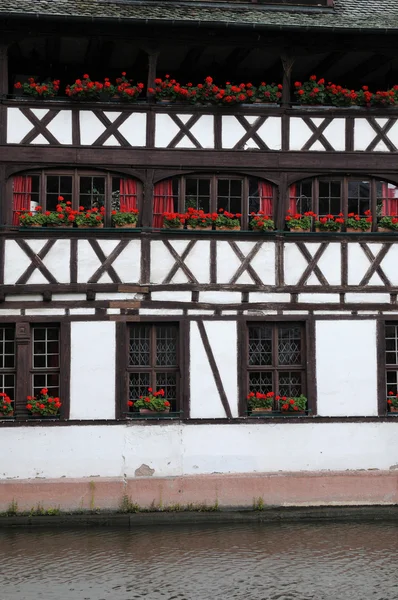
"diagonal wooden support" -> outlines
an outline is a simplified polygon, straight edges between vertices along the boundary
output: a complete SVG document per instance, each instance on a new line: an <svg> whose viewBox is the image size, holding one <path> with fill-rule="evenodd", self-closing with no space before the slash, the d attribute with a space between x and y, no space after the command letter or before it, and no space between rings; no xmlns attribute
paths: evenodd
<svg viewBox="0 0 398 600"><path fill-rule="evenodd" d="M368 117L367 120L377 134L376 136L366 149L367 152L374 150L379 142L383 141L391 152L397 152L397 147L395 146L387 135L388 132L393 126L396 122L397 119L393 118L389 119L387 123L381 127L374 117Z"/></svg>
<svg viewBox="0 0 398 600"><path fill-rule="evenodd" d="M118 142L119 142L121 146L127 147L132 146L121 133L118 129L127 119L131 114L128 112L123 112L112 122L104 113L104 111L98 110L94 110L93 112L96 116L107 129L94 141L92 145L98 145L102 146L107 139L113 135Z"/></svg>
<svg viewBox="0 0 398 600"><path fill-rule="evenodd" d="M231 284L236 283L240 276L245 272L249 274L254 283L260 285L264 284L250 263L256 255L262 246L263 242L260 241L256 243L247 256L245 257L235 242L229 242L230 247L231 247L241 262L241 264L229 283Z"/></svg>
<svg viewBox="0 0 398 600"><path fill-rule="evenodd" d="M322 123L317 127L310 118L303 117L303 120L313 133L312 135L303 147L302 150L310 150L313 144L318 141L324 146L325 150L330 151L336 151L323 134L328 125L332 122L332 118L325 118Z"/></svg>
<svg viewBox="0 0 398 600"><path fill-rule="evenodd" d="M260 127L264 124L268 117L258 117L256 121L251 125L244 117L239 115L235 115L236 120L239 122L246 131L244 135L236 144L233 149L243 150L246 143L250 138L258 145L259 149L264 150L269 150L269 148L258 134L257 132Z"/></svg>
<svg viewBox="0 0 398 600"><path fill-rule="evenodd" d="M188 279L190 283L199 283L188 267L184 262L184 261L196 243L196 240L191 240L187 246L184 251L180 256L168 240L163 240L163 243L169 251L173 257L175 261L175 263L163 282L165 284L169 284L179 268L184 272Z"/></svg>
<svg viewBox="0 0 398 600"><path fill-rule="evenodd" d="M24 252L28 255L32 262L29 266L16 282L17 285L22 284L26 284L36 268L42 273L49 283L57 284L58 282L54 275L49 271L42 261L42 260L58 240L54 239L47 240L42 249L36 254L27 243L24 239L16 239L15 241Z"/></svg>
<svg viewBox="0 0 398 600"><path fill-rule="evenodd" d="M51 109L41 120L34 114L30 108L20 108L20 112L32 123L33 127L31 131L22 139L21 144L30 144L37 136L41 134L51 145L61 145L51 132L47 130L47 126L55 117L60 111Z"/></svg>
<svg viewBox="0 0 398 600"><path fill-rule="evenodd" d="M102 275L107 272L113 283L122 283L122 282L112 265L114 261L120 254L127 245L129 241L128 239L121 240L108 257L106 257L97 240L93 239L89 239L88 241L101 263L101 265L88 281L88 283L97 283Z"/></svg>
<svg viewBox="0 0 398 600"><path fill-rule="evenodd" d="M168 148L175 148L179 142L183 139L184 136L187 136L196 148L202 148L201 144L198 141L194 136L190 130L193 125L200 119L201 115L200 114L192 115L185 125L178 116L174 114L169 114L169 116L175 123L180 129L180 130L176 135L171 141L168 146Z"/></svg>
<svg viewBox="0 0 398 600"><path fill-rule="evenodd" d="M318 265L319 260L325 251L328 245L328 242L323 242L317 250L313 257L306 246L303 242L297 242L296 245L308 263L308 265L304 271L300 279L297 284L297 286L305 285L308 279L312 273L314 273L322 285L329 286L327 279L325 278Z"/></svg>
<svg viewBox="0 0 398 600"><path fill-rule="evenodd" d="M376 256L373 253L368 246L367 243L361 242L360 245L363 251L371 264L368 269L361 281L359 285L364 286L368 284L372 276L376 273L378 275L385 285L391 287L391 282L385 274L381 266L382 261L391 248L391 244L384 244Z"/></svg>

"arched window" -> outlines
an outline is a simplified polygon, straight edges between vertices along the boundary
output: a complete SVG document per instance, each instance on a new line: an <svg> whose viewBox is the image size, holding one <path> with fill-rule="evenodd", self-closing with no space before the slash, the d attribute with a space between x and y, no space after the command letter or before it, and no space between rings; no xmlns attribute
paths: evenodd
<svg viewBox="0 0 398 600"><path fill-rule="evenodd" d="M153 227L162 227L163 219L162 212L184 212L189 208L201 209L206 212L218 212L220 208L233 213L242 213L242 228L247 227L251 213L257 213L262 212L272 218L275 204L275 188L271 183L252 177L225 175L202 175L192 174L161 181L154 186Z"/></svg>
<svg viewBox="0 0 398 600"><path fill-rule="evenodd" d="M289 208L291 212L303 213L307 211L312 211L321 216L329 214L337 215L341 212L346 217L350 212L364 216L366 211L371 210L374 221L385 215L392 216L398 215L398 186L372 177L341 177L337 176L329 177L321 176L302 180L291 185L289 189Z"/></svg>
<svg viewBox="0 0 398 600"><path fill-rule="evenodd" d="M141 185L137 180L123 176L86 170L75 170L30 172L13 177L12 225L19 225L18 217L16 213L24 208L33 210L36 206L40 205L44 211L54 211L58 202L58 197L62 196L66 202L71 200L73 209L77 210L81 205L84 209L105 207L105 221L109 223L111 210L139 208L141 201Z"/></svg>

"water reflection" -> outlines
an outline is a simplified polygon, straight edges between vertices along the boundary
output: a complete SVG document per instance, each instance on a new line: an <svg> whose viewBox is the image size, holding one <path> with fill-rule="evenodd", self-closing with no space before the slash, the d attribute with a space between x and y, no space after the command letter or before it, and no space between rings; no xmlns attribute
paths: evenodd
<svg viewBox="0 0 398 600"><path fill-rule="evenodd" d="M0 600L130 600L144 598L152 600L346 600L351 597L360 600L393 600L398 598L398 579L396 572L398 553L398 523L274 524L195 525L150 527L133 530L109 529L55 530L0 530Z"/></svg>

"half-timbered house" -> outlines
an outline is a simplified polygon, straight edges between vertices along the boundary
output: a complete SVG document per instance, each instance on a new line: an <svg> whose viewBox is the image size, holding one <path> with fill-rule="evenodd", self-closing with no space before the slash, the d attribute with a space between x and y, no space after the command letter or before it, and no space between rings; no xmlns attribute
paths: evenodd
<svg viewBox="0 0 398 600"><path fill-rule="evenodd" d="M12 400L12 412L0 418L0 508L4 511L14 499L22 511L36 505L69 509L117 508L125 497L141 506L202 504L232 506L264 505L397 504L398 422L389 397L395 398L398 384L398 237L393 228L379 232L380 219L398 214L398 117L393 86L398 83L398 5L390 0L14 0L0 2L0 388ZM220 85L243 82L281 84L276 102L205 103L156 101L156 79L169 76L182 84L200 82L210 75ZM104 228L20 227L21 209L55 211L60 195L74 211L102 206ZM64 89L86 73L94 81L114 80L122 73L145 85L137 102L68 97ZM390 104L380 100L305 105L295 92L315 74L323 87L330 81L356 92L389 90ZM220 209L240 214L240 230L164 229L164 212L184 213L188 207L218 214ZM371 225L367 230L327 232L289 230L286 218L290 214L312 212L319 216L357 214ZM272 390L279 396L308 398L304 413L284 412L276 402L268 414L249 410L247 394ZM149 388L163 388L172 407L166 415L140 415L131 404ZM63 403L57 416L46 417L28 412L26 399L44 388ZM37 82L60 81L57 97L18 95L30 77ZM117 229L111 225L114 207L139 209L137 228ZM253 212L274 219L273 231L254 231L248 226Z"/></svg>

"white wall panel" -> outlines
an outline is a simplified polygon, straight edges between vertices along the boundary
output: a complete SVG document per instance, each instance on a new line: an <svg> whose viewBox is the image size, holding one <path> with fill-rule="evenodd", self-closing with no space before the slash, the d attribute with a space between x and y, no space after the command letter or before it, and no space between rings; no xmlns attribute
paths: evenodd
<svg viewBox="0 0 398 600"><path fill-rule="evenodd" d="M8 457L0 465L0 479L12 478L21 479L75 477L134 477L136 469L145 464L154 470L154 476L196 475L217 473L236 473L338 471L396 468L398 461L398 423L333 423L271 424L191 425L173 424L145 427L130 423L125 426L88 426L3 428L0 438L0 454Z"/></svg>
<svg viewBox="0 0 398 600"><path fill-rule="evenodd" d="M95 321L97 322L71 322L71 364L70 419L115 419L115 350L116 346L114 322Z"/></svg>
<svg viewBox="0 0 398 600"><path fill-rule="evenodd" d="M348 321L326 320L316 322L316 369L318 414L324 416L377 416L377 364L376 341L376 321L370 320L366 321L346 320Z"/></svg>

